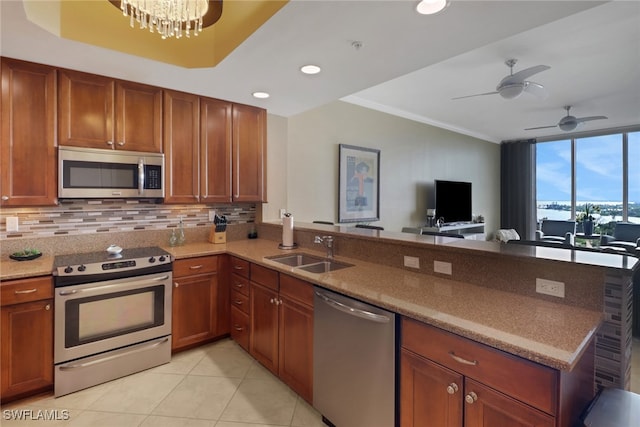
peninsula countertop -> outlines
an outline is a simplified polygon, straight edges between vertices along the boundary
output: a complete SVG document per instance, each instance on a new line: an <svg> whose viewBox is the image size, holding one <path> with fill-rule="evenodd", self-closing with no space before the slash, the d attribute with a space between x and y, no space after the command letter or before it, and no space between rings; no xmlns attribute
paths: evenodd
<svg viewBox="0 0 640 427"><path fill-rule="evenodd" d="M580 357L602 321L603 313L575 307L410 271L338 256L335 260L354 264L350 267L327 273L311 273L273 261L267 257L288 253L303 252L321 256L325 253L305 248L293 251L278 250L277 242L261 239L230 242L223 244L196 243L174 248L164 247L178 259L191 257L226 253L299 278L312 283L384 308L544 365L562 370L571 370Z"/></svg>

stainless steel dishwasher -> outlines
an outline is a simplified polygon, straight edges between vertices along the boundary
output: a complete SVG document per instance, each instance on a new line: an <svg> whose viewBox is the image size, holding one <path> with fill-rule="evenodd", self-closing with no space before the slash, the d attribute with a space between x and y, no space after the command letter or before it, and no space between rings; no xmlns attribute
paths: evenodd
<svg viewBox="0 0 640 427"><path fill-rule="evenodd" d="M314 300L314 367L313 406L322 414L324 423L338 427L393 427L395 423L395 318L395 314L316 286Z"/></svg>

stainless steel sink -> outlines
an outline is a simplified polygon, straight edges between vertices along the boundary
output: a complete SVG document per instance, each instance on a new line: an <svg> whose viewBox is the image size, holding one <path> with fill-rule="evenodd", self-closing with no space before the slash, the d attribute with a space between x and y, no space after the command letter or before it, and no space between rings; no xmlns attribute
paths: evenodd
<svg viewBox="0 0 640 427"><path fill-rule="evenodd" d="M286 254L267 257L266 258L276 262L290 266L299 268L302 270L313 273L323 273L338 270L344 268L354 266L351 264L340 262L304 253L295 253L291 254Z"/></svg>
<svg viewBox="0 0 640 427"><path fill-rule="evenodd" d="M323 260L323 261L317 263L306 265L299 267L302 270L313 273L323 273L337 270L353 266L352 264L343 263L334 261Z"/></svg>
<svg viewBox="0 0 640 427"><path fill-rule="evenodd" d="M282 264L294 267L317 263L323 261L322 257L311 255L304 253L296 253L294 254L279 255L268 257L266 258Z"/></svg>

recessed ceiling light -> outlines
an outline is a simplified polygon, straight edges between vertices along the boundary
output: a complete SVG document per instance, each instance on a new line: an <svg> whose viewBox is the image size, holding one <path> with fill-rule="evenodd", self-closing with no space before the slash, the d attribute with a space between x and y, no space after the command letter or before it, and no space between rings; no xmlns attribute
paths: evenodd
<svg viewBox="0 0 640 427"><path fill-rule="evenodd" d="M422 0L416 5L416 10L418 13L426 15L435 14L445 9L449 5L450 1L448 0Z"/></svg>
<svg viewBox="0 0 640 427"><path fill-rule="evenodd" d="M269 98L269 93L265 92L255 92L252 94L255 98L264 99Z"/></svg>
<svg viewBox="0 0 640 427"><path fill-rule="evenodd" d="M314 74L318 74L321 70L320 66L310 64L309 65L305 65L300 68L300 71L305 74L310 74L310 75Z"/></svg>

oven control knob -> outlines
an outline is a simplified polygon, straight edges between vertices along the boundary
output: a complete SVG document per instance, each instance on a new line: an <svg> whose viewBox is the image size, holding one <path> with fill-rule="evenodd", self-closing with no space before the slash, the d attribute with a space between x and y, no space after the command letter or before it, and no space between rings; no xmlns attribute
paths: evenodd
<svg viewBox="0 0 640 427"><path fill-rule="evenodd" d="M160 256L159 260L160 262L164 262L166 260L165 256Z"/></svg>
<svg viewBox="0 0 640 427"><path fill-rule="evenodd" d="M73 272L73 268L71 266L67 266L64 270L64 272L68 274Z"/></svg>
<svg viewBox="0 0 640 427"><path fill-rule="evenodd" d="M155 263L156 260L155 257L150 257L148 261L150 263Z"/></svg>
<svg viewBox="0 0 640 427"><path fill-rule="evenodd" d="M80 272L84 272L86 270L86 266L85 265L81 265L78 267L78 271Z"/></svg>

